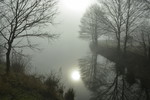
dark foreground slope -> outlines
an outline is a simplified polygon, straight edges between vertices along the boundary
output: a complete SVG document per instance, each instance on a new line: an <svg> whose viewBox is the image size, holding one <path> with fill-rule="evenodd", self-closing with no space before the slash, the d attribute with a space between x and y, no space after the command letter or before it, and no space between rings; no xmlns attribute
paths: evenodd
<svg viewBox="0 0 150 100"><path fill-rule="evenodd" d="M22 73L14 73L12 72L8 75L4 74L4 65L1 64L0 67L0 100L63 100L62 93L61 91L60 93L61 87L60 89L58 81L57 79L53 77L54 78L49 78L44 80L44 78L42 77L38 77L34 75L29 75Z"/></svg>

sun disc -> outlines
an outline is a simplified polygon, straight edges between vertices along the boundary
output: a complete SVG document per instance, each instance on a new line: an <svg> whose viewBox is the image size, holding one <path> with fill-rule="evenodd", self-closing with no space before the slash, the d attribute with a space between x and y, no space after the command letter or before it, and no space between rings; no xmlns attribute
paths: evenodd
<svg viewBox="0 0 150 100"><path fill-rule="evenodd" d="M84 10L89 6L90 2L89 1L91 0L63 0L63 2L64 6L71 10L76 11L83 11Z"/></svg>
<svg viewBox="0 0 150 100"><path fill-rule="evenodd" d="M80 79L80 75L79 71L73 71L71 76L73 80L77 81L78 80Z"/></svg>

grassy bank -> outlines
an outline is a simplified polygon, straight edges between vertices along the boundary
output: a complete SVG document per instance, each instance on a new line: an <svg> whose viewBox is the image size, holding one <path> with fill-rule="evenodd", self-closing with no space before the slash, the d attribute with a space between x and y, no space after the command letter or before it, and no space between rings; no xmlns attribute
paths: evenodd
<svg viewBox="0 0 150 100"><path fill-rule="evenodd" d="M0 100L63 100L63 90L61 86L60 85L59 78L58 78L54 76L50 76L46 79L45 80L44 76L30 75L23 73L18 73L10 72L9 75L4 74L5 71L4 70L5 65L4 64L0 64Z"/></svg>

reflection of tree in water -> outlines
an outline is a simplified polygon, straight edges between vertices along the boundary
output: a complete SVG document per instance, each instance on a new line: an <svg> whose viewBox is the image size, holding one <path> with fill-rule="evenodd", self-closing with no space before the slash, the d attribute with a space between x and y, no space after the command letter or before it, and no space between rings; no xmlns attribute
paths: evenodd
<svg viewBox="0 0 150 100"><path fill-rule="evenodd" d="M149 100L149 90L143 86L139 80L135 79L134 75L125 68L119 63L115 64L115 65L110 62L111 61L106 60L103 62L98 61L98 55L95 53L93 53L93 54L85 58L79 60L79 64L81 69L82 77L83 80L86 86L89 90L93 92L92 97L91 95L91 100Z"/></svg>
<svg viewBox="0 0 150 100"><path fill-rule="evenodd" d="M102 66L102 64L98 63L97 62L97 55L93 54L90 56L85 57L87 58L81 59L80 58L79 63L81 70L82 77L83 81L87 84L85 84L90 90L94 90L94 88L96 85L97 84L101 84L102 82L105 83L104 81L106 81L106 80L108 76L109 75L104 74L108 72L106 71L110 69L108 69L105 67L104 67L100 69L98 66ZM104 76L100 78L99 77L99 76ZM105 65L104 63L103 65Z"/></svg>

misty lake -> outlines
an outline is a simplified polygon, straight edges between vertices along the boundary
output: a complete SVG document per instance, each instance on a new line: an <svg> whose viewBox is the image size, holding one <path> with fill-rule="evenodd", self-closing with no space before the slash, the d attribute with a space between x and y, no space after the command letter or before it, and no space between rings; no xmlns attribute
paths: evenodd
<svg viewBox="0 0 150 100"><path fill-rule="evenodd" d="M50 0L33 0L34 4L33 4L28 0L12 0L10 3L9 0L1 0L1 8L5 7L8 11L8 14L3 8L0 14L0 22L1 20L0 29L0 99L5 100L38 100L63 100L150 100L150 23L149 19L150 1L146 0L146 2L138 0L60 0L59 4ZM52 9L54 4L54 6L56 5L56 9ZM59 12L56 11L58 6ZM53 37L57 34L57 38ZM47 22L49 18L49 25ZM28 40L30 36L31 41ZM56 13L57 17L54 16ZM34 11L31 8L33 7Z"/></svg>
<svg viewBox="0 0 150 100"><path fill-rule="evenodd" d="M43 51L35 53L35 55L33 59L33 65L37 67L35 67L33 68L33 72L44 74L47 74L51 72L52 71L59 71L60 67L62 70L62 80L67 87L67 88L72 87L74 88L77 93L77 98L80 98L80 100L87 100L89 93L89 92L85 87L82 81L82 80L75 82L75 81L71 79L71 72L75 70L79 70L79 66L78 61L79 59L84 57L88 54L89 50L89 48L88 43L79 39L78 40L77 33L74 37L70 34L62 34L60 39L59 39L53 43L52 44L48 44L49 47L45 47L45 48Z"/></svg>
<svg viewBox="0 0 150 100"><path fill-rule="evenodd" d="M42 75L47 75L52 72L50 71L54 71L58 72L61 68L62 74L62 81L67 87L65 88L69 88L72 87L75 89L76 93L76 99L79 100L86 100L90 99L91 95L90 89L86 87L82 80L82 79L78 81L75 81L71 79L71 74L74 70L78 70L81 71L81 69L83 66L79 64L81 59L89 60L89 65L91 62L91 58L92 54L90 49L89 47L89 43L78 38L78 33L74 33L74 37L73 34L66 33L62 34L60 38L52 43L48 44L48 43L42 45L45 45L44 49L42 51L36 52L35 53L32 59L33 63L32 61L33 68L32 69L33 73L44 74ZM99 62L101 63L101 67L99 68L106 69L111 69L109 70L111 74L107 76L107 78L114 77L110 76L114 73L111 71L113 64L105 58L99 55L97 57L97 62ZM93 66L84 65L86 66L90 67L89 68ZM89 77L89 75L84 76L87 77ZM91 80L90 78L88 81Z"/></svg>
<svg viewBox="0 0 150 100"><path fill-rule="evenodd" d="M122 78L122 72L120 72L121 69L116 69L119 67L115 67L115 63L113 63L109 60L103 57L99 54L92 54L92 53L89 47L90 42L79 39L79 30L80 20L83 14L84 13L75 12L71 12L67 9L63 8L65 9L61 9L61 13L58 18L61 23L55 26L53 30L53 32L60 34L59 38L53 41L48 42L44 40L38 40L38 43L40 43L40 48L42 48L42 50L33 53L32 62L33 67L31 72L35 73L47 75L52 71L59 71L61 68L62 76L62 81L67 87L65 88L69 88L72 87L75 89L76 93L76 99L79 100L89 100L90 96L97 97L101 94L113 94L113 93L117 95L117 91L120 91L122 83L123 84L124 84L124 80ZM132 85L135 81L138 83L133 86L129 88L132 90L133 88L133 91L129 91L126 93L132 94L131 92L140 92L139 81L140 80L135 80L133 73L129 73L127 77L128 77L128 82ZM79 81L75 81L71 79L71 74L74 70L78 70L84 73L82 77L84 78ZM92 72L96 73L96 77L93 78L94 74ZM95 69L93 64L96 63L96 67ZM119 70L119 74L120 75L117 74L117 70ZM145 75L146 80L150 80L146 77ZM96 81L92 80L96 78ZM117 84L120 84L117 88ZM107 96L102 99L107 98L108 100ZM133 95L132 98L136 97ZM126 71L129 70L125 68ZM118 94L119 96L122 94ZM107 51L106 54L108 53Z"/></svg>
<svg viewBox="0 0 150 100"><path fill-rule="evenodd" d="M69 17L65 14L61 16L64 19L60 25L59 23L56 29L54 29L56 33L60 33L60 37L59 38L55 40L50 42L50 43L44 40L38 41L40 44L42 49L41 51L37 51L32 54L33 55L32 60L32 66L33 64L32 72L33 72L46 75L50 73L52 71L59 71L60 67L62 71L62 80L67 88L73 87L75 90L77 94L77 98L79 98L79 100L88 100L90 95L90 93L88 89L86 89L82 81L83 80L77 81L75 81L71 79L71 75L72 71L77 70L79 70L79 66L78 62L80 58L83 58L87 56L90 52L89 45L88 41L86 41L79 39L79 35L78 30L79 32L79 28L78 26L80 22L79 17L80 19L80 15L72 17L73 16L69 16Z"/></svg>

